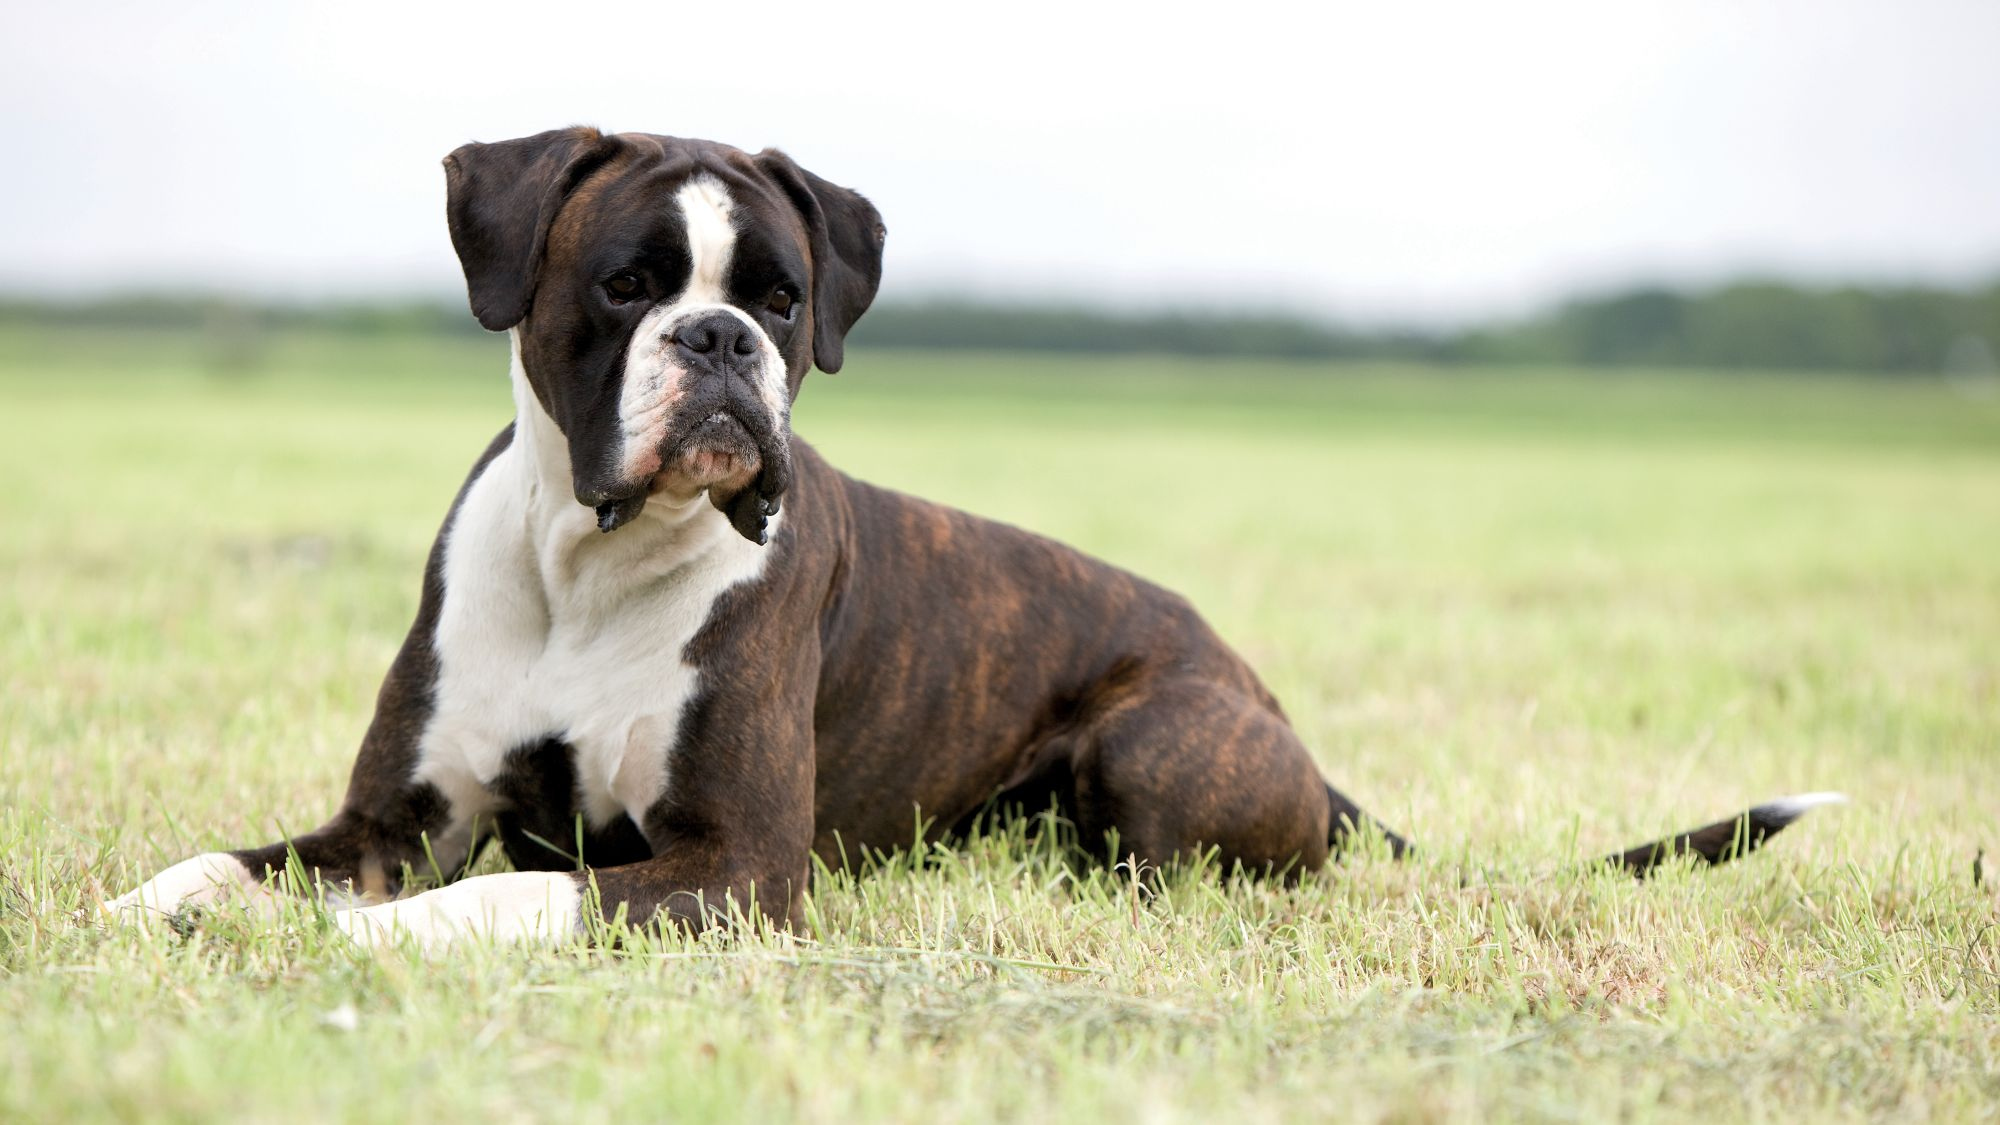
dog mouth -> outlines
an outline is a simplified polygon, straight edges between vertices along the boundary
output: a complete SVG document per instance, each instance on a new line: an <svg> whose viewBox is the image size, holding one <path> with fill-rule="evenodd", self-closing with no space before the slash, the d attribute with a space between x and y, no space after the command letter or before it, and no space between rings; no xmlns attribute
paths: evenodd
<svg viewBox="0 0 2000 1125"><path fill-rule="evenodd" d="M679 439L662 460L663 467L651 477L646 490L648 495L669 495L680 500L690 499L704 491L719 488L733 490L748 482L762 468L762 455L747 426L731 412L715 410Z"/></svg>
<svg viewBox="0 0 2000 1125"><path fill-rule="evenodd" d="M677 505L692 503L705 495L743 537L761 545L767 541L768 519L778 511L778 498L790 482L790 458L782 425L764 438L732 410L713 410L691 426L684 426L661 454L660 468L629 490L594 506L600 532L612 532L637 517L650 499L658 498Z"/></svg>

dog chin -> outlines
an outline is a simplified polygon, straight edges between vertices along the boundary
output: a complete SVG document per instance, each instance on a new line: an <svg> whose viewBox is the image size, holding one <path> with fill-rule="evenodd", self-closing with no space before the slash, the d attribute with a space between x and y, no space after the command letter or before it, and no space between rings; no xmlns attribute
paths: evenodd
<svg viewBox="0 0 2000 1125"><path fill-rule="evenodd" d="M706 498L745 537L762 544L767 518L777 510L777 498L790 479L789 462L783 436L756 433L734 414L718 411L681 430L663 447L653 473L595 506L599 531L611 532L631 521L650 505L680 510ZM589 503L581 489L578 500Z"/></svg>
<svg viewBox="0 0 2000 1125"><path fill-rule="evenodd" d="M653 475L648 488L649 495L677 503L689 502L705 493L732 495L752 483L764 464L758 443L744 424L732 414L719 412L709 415L669 449L662 468Z"/></svg>
<svg viewBox="0 0 2000 1125"><path fill-rule="evenodd" d="M648 487L649 496L677 504L688 503L708 492L732 494L749 485L762 467L761 456L753 449L696 445L683 450L673 463L653 476Z"/></svg>

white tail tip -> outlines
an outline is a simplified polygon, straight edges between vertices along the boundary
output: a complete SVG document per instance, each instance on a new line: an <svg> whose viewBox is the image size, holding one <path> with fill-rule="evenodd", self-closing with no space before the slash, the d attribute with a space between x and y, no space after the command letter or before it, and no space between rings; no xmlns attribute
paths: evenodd
<svg viewBox="0 0 2000 1125"><path fill-rule="evenodd" d="M1834 791L1820 791L1782 797L1760 805L1753 809L1755 813L1786 821L1794 820L1811 809L1823 805L1848 803L1849 799L1845 794Z"/></svg>

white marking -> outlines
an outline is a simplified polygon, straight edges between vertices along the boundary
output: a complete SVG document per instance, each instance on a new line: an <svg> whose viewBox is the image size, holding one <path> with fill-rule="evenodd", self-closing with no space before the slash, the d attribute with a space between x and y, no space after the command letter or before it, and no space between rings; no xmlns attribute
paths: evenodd
<svg viewBox="0 0 2000 1125"><path fill-rule="evenodd" d="M775 426L787 424L790 404L785 360L774 341L753 316L729 302L727 283L736 241L733 219L735 205L726 187L711 175L694 176L676 192L675 201L682 215L692 262L687 285L671 299L658 304L643 317L628 346L620 397L622 445L618 460L621 478L632 481L656 472L668 422L683 392L681 382L687 375L667 341L677 325L697 315L722 311L745 323L756 338L760 366L759 395Z"/></svg>
<svg viewBox="0 0 2000 1125"><path fill-rule="evenodd" d="M691 271L688 285L673 303L693 303L726 304L728 271L733 257L736 235L733 221L735 204L725 185L711 175L701 174L692 178L676 192L676 203L682 214L691 257Z"/></svg>
<svg viewBox="0 0 2000 1125"><path fill-rule="evenodd" d="M106 904L104 911L116 919L143 921L152 916L168 916L188 907L208 905L246 891L262 893L262 885L241 861L226 853L204 853L170 866L140 887Z"/></svg>
<svg viewBox="0 0 2000 1125"><path fill-rule="evenodd" d="M668 785L668 757L686 704L698 690L698 671L683 653L723 591L761 575L768 551L742 538L702 495L678 504L656 495L632 522L610 536L598 532L593 511L574 501L566 442L527 384L517 341L512 372L518 413L514 439L475 479L444 538L443 599L435 640L438 667L433 713L420 739L416 778L436 784L451 804L451 825L433 841L447 867L463 861L474 819L499 811L489 787L512 751L554 735L572 746L577 788L588 823L599 828L621 814L639 822Z"/></svg>
<svg viewBox="0 0 2000 1125"><path fill-rule="evenodd" d="M480 876L402 900L335 914L335 924L362 947L377 949L408 940L426 952L436 952L454 944L481 941L497 944L555 944L580 933L582 896L577 881L568 874L530 871Z"/></svg>
<svg viewBox="0 0 2000 1125"><path fill-rule="evenodd" d="M1755 811L1767 815L1788 820L1796 819L1811 809L1823 805L1848 803L1849 799L1845 794L1833 791L1819 791L1783 797L1757 806Z"/></svg>

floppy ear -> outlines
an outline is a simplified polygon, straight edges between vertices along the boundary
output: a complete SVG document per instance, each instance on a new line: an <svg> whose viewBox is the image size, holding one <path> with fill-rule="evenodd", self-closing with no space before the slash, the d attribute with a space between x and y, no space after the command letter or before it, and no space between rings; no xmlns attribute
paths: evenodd
<svg viewBox="0 0 2000 1125"><path fill-rule="evenodd" d="M803 217L810 237L813 266L811 311L813 319L813 358L816 366L829 373L838 372L844 361L844 337L873 301L879 284L886 230L876 208L857 192L833 184L807 171L777 149L766 149L755 159L786 193Z"/></svg>
<svg viewBox="0 0 2000 1125"><path fill-rule="evenodd" d="M483 327L497 332L517 325L528 312L550 225L566 196L586 174L611 153L614 143L592 128L574 127L492 144L470 143L455 150L443 160L447 178L447 214L450 236L465 274L471 310Z"/></svg>

